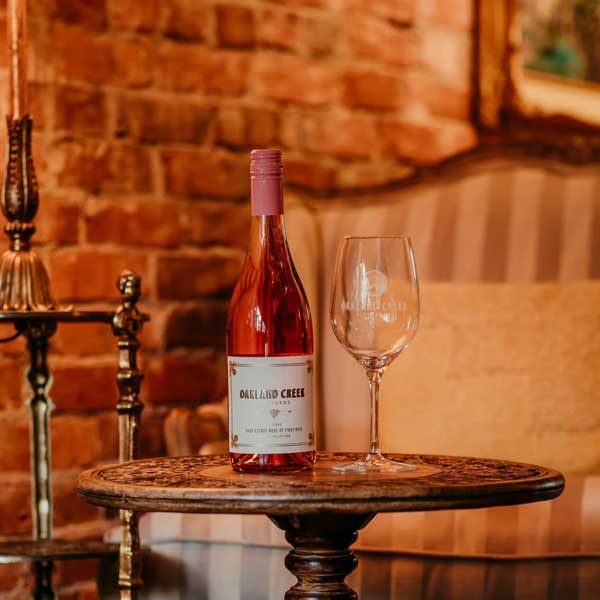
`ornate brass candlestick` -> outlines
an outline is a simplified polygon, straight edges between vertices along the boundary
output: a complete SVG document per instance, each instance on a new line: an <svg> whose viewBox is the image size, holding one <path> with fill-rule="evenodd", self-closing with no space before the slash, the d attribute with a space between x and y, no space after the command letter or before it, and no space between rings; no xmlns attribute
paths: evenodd
<svg viewBox="0 0 600 600"><path fill-rule="evenodd" d="M2 211L8 221L5 230L10 240L10 246L0 260L0 310L10 311L51 310L55 308L48 277L44 265L30 247L30 238L36 230L32 222L37 212L39 203L38 188L32 155L32 120L26 111L27 76L26 61L26 0L7 0L7 15L9 114L7 118L7 132L6 169L1 193Z"/></svg>
<svg viewBox="0 0 600 600"><path fill-rule="evenodd" d="M2 211L8 221L5 229L10 241L9 249L5 251L0 260L0 310L11 311L54 310L55 305L45 267L35 252L31 250L30 239L36 229L32 222L39 206L38 187L32 156L32 119L26 114L17 120L7 116L7 163L1 194Z"/></svg>

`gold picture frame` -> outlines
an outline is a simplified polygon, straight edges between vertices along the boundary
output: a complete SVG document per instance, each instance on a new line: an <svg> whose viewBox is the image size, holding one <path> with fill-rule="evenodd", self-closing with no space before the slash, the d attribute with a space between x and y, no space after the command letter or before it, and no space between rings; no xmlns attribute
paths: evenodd
<svg viewBox="0 0 600 600"><path fill-rule="evenodd" d="M575 163L600 162L600 85L535 73L522 67L522 33L520 0L476 0L476 31L475 62L476 68L475 117L482 134L482 141L491 140L502 145L518 145L528 153Z"/></svg>

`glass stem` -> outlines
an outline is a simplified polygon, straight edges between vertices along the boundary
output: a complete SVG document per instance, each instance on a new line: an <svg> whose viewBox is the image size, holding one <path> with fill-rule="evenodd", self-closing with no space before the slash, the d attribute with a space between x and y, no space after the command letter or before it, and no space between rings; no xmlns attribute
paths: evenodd
<svg viewBox="0 0 600 600"><path fill-rule="evenodd" d="M369 382L371 402L371 423L370 436L369 459L381 457L381 452L379 442L379 390L383 369L369 369L367 372Z"/></svg>

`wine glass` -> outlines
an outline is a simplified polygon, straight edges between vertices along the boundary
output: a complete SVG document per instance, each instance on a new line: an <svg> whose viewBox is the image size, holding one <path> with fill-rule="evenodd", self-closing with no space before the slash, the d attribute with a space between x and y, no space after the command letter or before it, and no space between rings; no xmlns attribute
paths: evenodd
<svg viewBox="0 0 600 600"><path fill-rule="evenodd" d="M418 281L412 245L409 237L362 237L346 236L341 242L338 250L330 298L330 321L335 335L344 348L365 368L369 382L371 401L371 421L369 454L362 460L334 466L335 470L361 472L395 472L415 470L416 467L388 459L382 455L379 444L378 418L379 410L379 386L384 371L397 356L405 349L414 336L418 325L420 306Z"/></svg>

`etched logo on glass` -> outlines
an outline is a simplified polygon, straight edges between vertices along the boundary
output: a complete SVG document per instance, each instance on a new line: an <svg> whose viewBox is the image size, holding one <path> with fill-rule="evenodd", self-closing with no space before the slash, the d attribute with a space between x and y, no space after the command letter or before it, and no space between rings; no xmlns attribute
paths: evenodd
<svg viewBox="0 0 600 600"><path fill-rule="evenodd" d="M398 301L393 294L386 294L390 288L390 283L386 275L377 270L371 270L364 273L358 293L350 300L343 300L340 307L344 310L361 313L363 318L373 319L376 315L388 321L396 320L398 312L406 310L406 302Z"/></svg>
<svg viewBox="0 0 600 600"><path fill-rule="evenodd" d="M380 297L388 289L388 279L384 274L377 270L371 270L366 272L363 279L363 289L367 296L374 298Z"/></svg>

